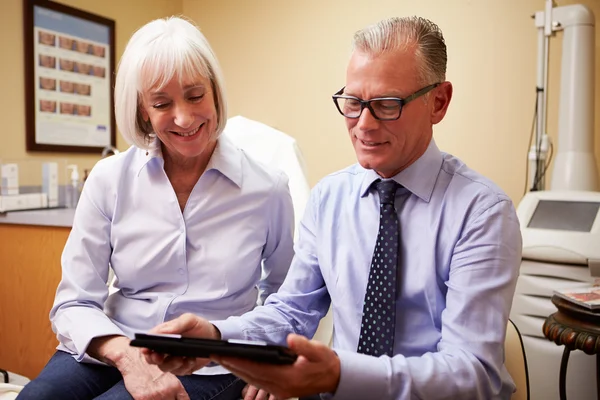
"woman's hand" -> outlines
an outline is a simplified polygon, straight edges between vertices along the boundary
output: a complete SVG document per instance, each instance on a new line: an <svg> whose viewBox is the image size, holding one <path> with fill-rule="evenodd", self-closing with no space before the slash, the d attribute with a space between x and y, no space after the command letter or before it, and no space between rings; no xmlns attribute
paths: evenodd
<svg viewBox="0 0 600 400"><path fill-rule="evenodd" d="M177 377L170 373L161 371L157 366L148 364L140 349L129 346L129 339L123 336L107 336L93 339L88 349L88 354L117 368L121 373L127 390L135 400L159 400L163 399L176 400L189 400L189 397L183 386Z"/></svg>
<svg viewBox="0 0 600 400"><path fill-rule="evenodd" d="M267 392L261 389L256 388L254 385L247 384L242 391L243 400L279 400L273 395L271 395Z"/></svg>
<svg viewBox="0 0 600 400"><path fill-rule="evenodd" d="M149 333L164 334L179 334L186 337L218 339L222 338L219 332L216 327L206 320L190 313L187 313L175 319L164 323L152 329ZM169 372L175 375L188 375L210 363L210 359L189 357L176 357L154 352L151 350L143 348L141 351L148 363L156 365L164 372Z"/></svg>
<svg viewBox="0 0 600 400"><path fill-rule="evenodd" d="M170 373L161 371L157 366L148 364L139 349L132 349L128 353L125 359L122 359L117 367L122 373L126 389L132 396L136 400L160 400L165 399L188 400L190 399L182 384L176 376Z"/></svg>

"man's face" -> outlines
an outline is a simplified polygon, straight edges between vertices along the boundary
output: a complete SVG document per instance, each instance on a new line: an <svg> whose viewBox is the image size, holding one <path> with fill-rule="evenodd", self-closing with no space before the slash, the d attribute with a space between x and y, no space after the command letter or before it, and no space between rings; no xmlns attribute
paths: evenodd
<svg viewBox="0 0 600 400"><path fill-rule="evenodd" d="M381 176L387 178L394 176L417 160L425 151L432 137L432 111L431 102L420 96L404 106L399 119L390 121L382 121L375 119L368 108L364 109L359 119L346 118L346 124L354 147L358 162L365 168L374 170ZM414 48L409 47L405 50L373 56L356 50L350 60L347 70L346 87L343 94L366 100L378 97L392 97L405 98L425 86L418 76L418 61L415 56ZM430 95L435 96L435 88Z"/></svg>

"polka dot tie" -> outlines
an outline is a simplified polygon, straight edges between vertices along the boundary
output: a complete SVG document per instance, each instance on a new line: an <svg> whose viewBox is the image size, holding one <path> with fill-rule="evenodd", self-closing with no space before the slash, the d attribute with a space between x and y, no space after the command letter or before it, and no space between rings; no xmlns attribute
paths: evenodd
<svg viewBox="0 0 600 400"><path fill-rule="evenodd" d="M380 201L380 225L370 270L363 308L361 329L357 352L378 357L384 355L393 356L395 315L396 274L398 261L399 225L394 204L395 194L400 185L393 180L383 181L378 180L373 184L379 193Z"/></svg>

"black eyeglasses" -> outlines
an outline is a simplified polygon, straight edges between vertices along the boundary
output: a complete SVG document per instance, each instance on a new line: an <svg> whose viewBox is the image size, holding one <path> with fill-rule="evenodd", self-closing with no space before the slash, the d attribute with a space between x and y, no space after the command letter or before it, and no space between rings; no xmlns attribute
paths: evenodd
<svg viewBox="0 0 600 400"><path fill-rule="evenodd" d="M434 83L423 88L410 95L405 98L388 97L374 98L369 100L365 100L352 96L342 95L345 86L332 96L334 102L339 112L346 117L356 119L360 117L364 108L368 108L374 118L380 120L385 121L396 120L400 118L402 108L411 101L427 93L441 84L439 83Z"/></svg>

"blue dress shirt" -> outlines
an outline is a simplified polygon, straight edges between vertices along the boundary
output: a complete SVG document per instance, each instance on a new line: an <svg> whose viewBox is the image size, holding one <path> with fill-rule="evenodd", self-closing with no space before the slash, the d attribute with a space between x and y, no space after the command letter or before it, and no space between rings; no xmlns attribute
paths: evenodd
<svg viewBox="0 0 600 400"><path fill-rule="evenodd" d="M395 203L400 225L400 245L398 265L394 356L373 357L356 353L368 276L379 223L379 201L377 191L368 187L379 177L375 172L355 165L326 177L314 188L300 226L296 252L289 274L279 291L268 298L266 304L243 316L214 322L224 338L270 341L283 344L288 333L293 332L311 337L331 304L334 324L333 347L341 360L341 376L334 399L508 399L513 392L514 385L503 364L505 331L517 278L521 253L521 238L518 220L511 200L494 184L469 168L457 158L440 152L432 139L427 151L413 164L392 178L403 186L396 194Z"/></svg>
<svg viewBox="0 0 600 400"><path fill-rule="evenodd" d="M78 360L95 361L84 353L93 338L108 335L125 335L131 338L135 332L144 332L163 322L189 312L209 318L224 318L245 313L278 289L286 276L293 256L293 208L285 174L277 170L271 170L251 159L222 135L206 169L194 187L182 213L175 193L164 170L164 161L158 147L149 154L135 147L97 163L85 184L75 215L73 226L62 256L62 277L50 315L53 328L60 342L58 349L73 353ZM114 271L116 292L108 296L109 263ZM221 366L201 370L206 374L226 373Z"/></svg>

